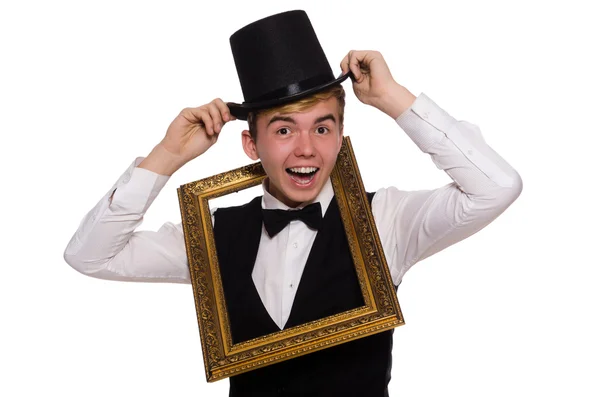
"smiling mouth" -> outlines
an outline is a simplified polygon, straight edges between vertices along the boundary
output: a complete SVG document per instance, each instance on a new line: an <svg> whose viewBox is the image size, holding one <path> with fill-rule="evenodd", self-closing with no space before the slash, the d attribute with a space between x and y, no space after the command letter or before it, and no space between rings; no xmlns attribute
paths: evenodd
<svg viewBox="0 0 600 397"><path fill-rule="evenodd" d="M291 168L287 168L286 171L290 176L292 180L301 185L306 185L310 183L314 178L314 177L319 170L319 168L315 167L293 167Z"/></svg>

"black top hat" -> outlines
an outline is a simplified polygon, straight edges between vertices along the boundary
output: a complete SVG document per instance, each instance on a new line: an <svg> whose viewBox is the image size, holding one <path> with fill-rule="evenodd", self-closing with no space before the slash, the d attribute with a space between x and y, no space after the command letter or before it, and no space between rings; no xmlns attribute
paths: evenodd
<svg viewBox="0 0 600 397"><path fill-rule="evenodd" d="M300 9L270 16L252 23L235 32L230 38L230 42L237 71L244 97L243 104L227 103L232 115L241 120L246 120L249 112L264 109L291 102L346 80L350 73L335 78L331 68L306 13Z"/></svg>

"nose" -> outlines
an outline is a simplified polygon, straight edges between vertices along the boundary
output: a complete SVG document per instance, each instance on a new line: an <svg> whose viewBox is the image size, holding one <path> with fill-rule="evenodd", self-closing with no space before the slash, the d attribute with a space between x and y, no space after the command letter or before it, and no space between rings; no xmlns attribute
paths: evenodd
<svg viewBox="0 0 600 397"><path fill-rule="evenodd" d="M314 144L312 135L307 131L302 131L298 136L294 153L298 157L311 157L315 156L316 152Z"/></svg>

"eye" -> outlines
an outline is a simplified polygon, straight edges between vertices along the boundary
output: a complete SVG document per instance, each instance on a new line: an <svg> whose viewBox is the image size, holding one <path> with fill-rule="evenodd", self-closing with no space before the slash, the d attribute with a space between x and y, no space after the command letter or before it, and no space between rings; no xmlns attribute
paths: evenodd
<svg viewBox="0 0 600 397"><path fill-rule="evenodd" d="M291 132L289 128L285 127L278 129L276 133L279 135L287 135Z"/></svg>
<svg viewBox="0 0 600 397"><path fill-rule="evenodd" d="M330 130L327 127L321 126L316 129L317 134L325 134Z"/></svg>

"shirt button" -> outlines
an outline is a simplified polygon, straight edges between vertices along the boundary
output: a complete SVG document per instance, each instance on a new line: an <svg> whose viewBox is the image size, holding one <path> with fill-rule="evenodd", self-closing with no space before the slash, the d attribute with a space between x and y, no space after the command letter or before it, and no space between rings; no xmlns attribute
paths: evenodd
<svg viewBox="0 0 600 397"><path fill-rule="evenodd" d="M469 150L467 151L468 155L473 155L473 150Z"/></svg>
<svg viewBox="0 0 600 397"><path fill-rule="evenodd" d="M293 288L293 284L290 284L289 287L292 288Z"/></svg>
<svg viewBox="0 0 600 397"><path fill-rule="evenodd" d="M293 245L294 248L297 248L298 246L297 242L294 242Z"/></svg>
<svg viewBox="0 0 600 397"><path fill-rule="evenodd" d="M423 114L423 118L426 119L428 119L429 115L429 112L424 112Z"/></svg>

